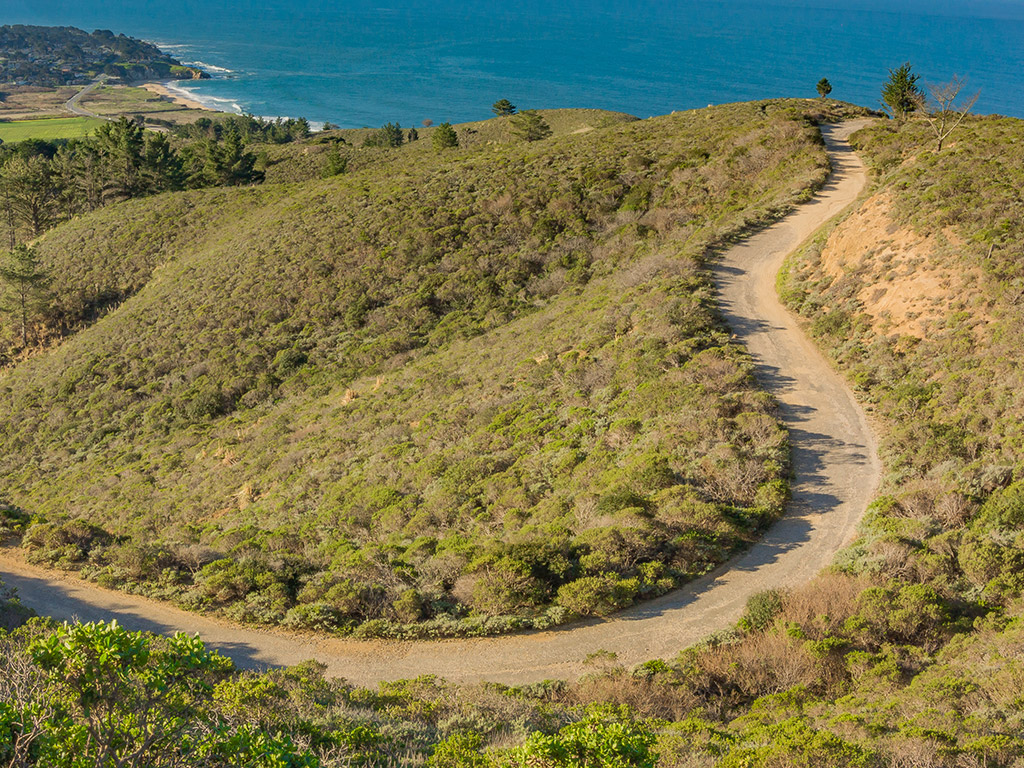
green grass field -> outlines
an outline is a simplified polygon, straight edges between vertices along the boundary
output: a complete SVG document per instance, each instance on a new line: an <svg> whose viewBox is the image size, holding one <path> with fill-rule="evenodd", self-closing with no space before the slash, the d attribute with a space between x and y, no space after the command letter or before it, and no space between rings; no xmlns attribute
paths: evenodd
<svg viewBox="0 0 1024 768"><path fill-rule="evenodd" d="M105 116L116 116L124 114L150 114L183 111L182 107L143 88L119 86L103 86L93 91L83 98L82 105L88 111Z"/></svg>
<svg viewBox="0 0 1024 768"><path fill-rule="evenodd" d="M81 138L86 136L104 122L102 120L84 117L69 117L65 118L56 118L14 121L0 124L0 140L6 143L13 143L33 139L51 140Z"/></svg>

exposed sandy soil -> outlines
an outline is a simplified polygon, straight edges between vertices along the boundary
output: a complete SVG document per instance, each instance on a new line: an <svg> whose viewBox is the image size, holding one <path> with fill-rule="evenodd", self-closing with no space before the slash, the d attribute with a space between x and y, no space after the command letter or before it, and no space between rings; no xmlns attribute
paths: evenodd
<svg viewBox="0 0 1024 768"><path fill-rule="evenodd" d="M783 220L730 250L715 270L725 317L754 356L762 383L779 399L781 414L791 429L795 477L789 513L745 554L680 590L621 612L611 620L583 622L552 631L483 639L397 643L310 637L238 626L179 610L169 605L112 591L27 565L10 552L0 552L0 577L19 590L25 604L60 619L117 620L127 627L161 632L194 631L245 667L289 665L314 657L327 665L328 673L361 684L433 673L460 682L487 680L517 683L578 676L585 656L599 650L613 651L627 666L655 658L669 658L711 633L736 623L750 594L767 589L790 587L810 580L852 536L881 475L873 433L852 394L777 299L774 279L784 257L814 231L856 199L866 180L865 169L844 139L858 124L848 124L825 130L835 171L823 192Z"/></svg>
<svg viewBox="0 0 1024 768"><path fill-rule="evenodd" d="M821 255L820 270L829 277L838 280L850 275L858 279L857 298L878 332L926 338L930 323L943 321L950 309L950 300L967 293L964 289L982 278L978 270L964 270L956 265L955 252L961 244L953 233L925 237L897 224L891 216L892 201L890 193L881 193L870 198L834 231ZM991 319L978 315L981 322Z"/></svg>

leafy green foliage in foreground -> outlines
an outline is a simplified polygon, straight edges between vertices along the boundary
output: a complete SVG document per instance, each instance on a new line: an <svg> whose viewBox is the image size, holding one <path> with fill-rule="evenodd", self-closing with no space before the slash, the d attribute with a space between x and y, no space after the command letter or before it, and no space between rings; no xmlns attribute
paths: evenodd
<svg viewBox="0 0 1024 768"><path fill-rule="evenodd" d="M37 249L55 276L55 323L82 329L58 348L6 371L0 390L0 474L14 504L46 519L24 535L33 559L244 620L379 635L479 633L556 623L575 615L603 615L707 570L744 544L783 508L788 447L769 398L755 390L746 357L716 324L710 286L700 262L708 250L781 212L823 181L826 161L815 130L792 105L785 102L730 106L629 123L544 141L436 153L412 143L366 171L286 186L171 194L115 206L52 231ZM117 307L90 326L99 308Z"/></svg>
<svg viewBox="0 0 1024 768"><path fill-rule="evenodd" d="M51 626L32 625L0 639L0 757L7 765L43 768L138 768L160 766L259 768L316 768L411 765L457 768L468 766L503 768L538 765L586 768L653 768L655 762L653 721L638 720L626 708L547 706L526 691L483 687L457 702L458 691L432 678L384 684L377 690L360 689L323 678L323 670L312 662L287 670L261 674L237 672L229 660L206 649L200 640L180 634L168 639L123 630L117 623ZM496 737L520 743L503 747L488 745Z"/></svg>
<svg viewBox="0 0 1024 768"><path fill-rule="evenodd" d="M112 767L151 766L243 766L254 768L301 768L320 764L309 751L298 748L290 735L254 721L239 722L240 701L255 700L268 690L269 683L238 681L230 660L207 650L199 639L179 634L167 640L128 631L114 624L65 625L55 628L24 630L0 640L4 653L0 686L0 757L10 766Z"/></svg>
<svg viewBox="0 0 1024 768"><path fill-rule="evenodd" d="M19 766L323 766L432 766L438 768L507 768L538 765L571 768L765 767L782 765L887 768L893 764L1014 766L1024 754L1020 686L1024 668L1016 650L1024 637L1021 617L967 622L921 590L901 586L886 594L852 577L833 574L786 595L770 627L692 650L672 663L650 662L629 672L605 655L583 680L514 687L492 684L457 686L429 676L363 688L324 678L323 668L312 662L266 673L240 672L192 637L156 638L104 624L49 626L32 624L0 639L0 758ZM941 651L925 650L924 638L943 638Z"/></svg>

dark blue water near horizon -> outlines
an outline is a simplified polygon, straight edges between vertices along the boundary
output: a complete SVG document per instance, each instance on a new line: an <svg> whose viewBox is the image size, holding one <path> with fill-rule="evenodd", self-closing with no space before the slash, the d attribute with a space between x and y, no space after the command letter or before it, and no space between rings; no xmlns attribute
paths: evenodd
<svg viewBox="0 0 1024 768"><path fill-rule="evenodd" d="M590 107L624 111L642 117L725 102L787 96L814 96L817 79L829 77L834 97L875 107L888 69L909 60L926 80L941 83L955 74L968 78L970 91L981 91L976 111L1024 117L1024 0L684 0L638 4L600 0L564 0L560 3L432 0L317 2L310 0L236 0L229 3L191 0L0 0L0 22L104 28L153 41L183 61L203 63L216 77L211 81L182 84L197 98L219 108L267 116L303 116L348 127L376 126L391 120L415 126L425 119L458 122L489 117L489 104L504 96L523 108Z"/></svg>

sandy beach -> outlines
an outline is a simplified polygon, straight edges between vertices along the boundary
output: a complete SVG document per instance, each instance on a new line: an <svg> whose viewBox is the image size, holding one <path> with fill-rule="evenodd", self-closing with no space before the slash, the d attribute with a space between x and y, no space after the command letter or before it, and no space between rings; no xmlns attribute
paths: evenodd
<svg viewBox="0 0 1024 768"><path fill-rule="evenodd" d="M155 83L152 82L141 84L141 87L155 94L169 98L175 103L185 108L209 111L215 111L197 101L188 98L176 91L172 90L162 83Z"/></svg>

